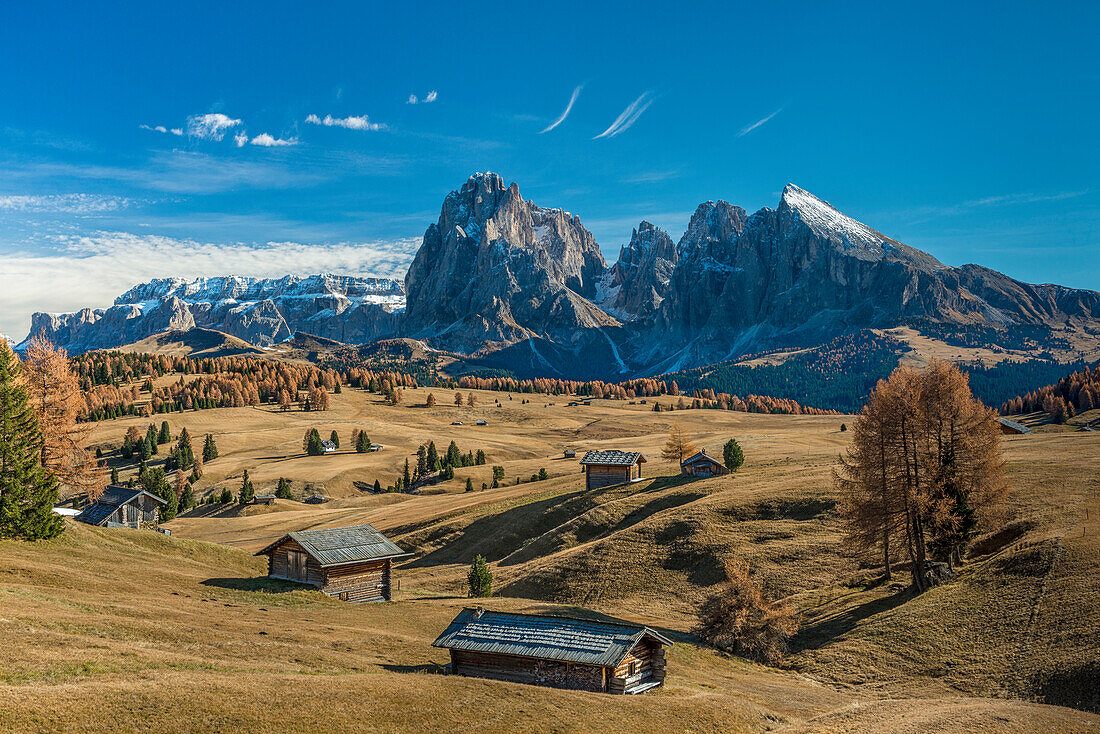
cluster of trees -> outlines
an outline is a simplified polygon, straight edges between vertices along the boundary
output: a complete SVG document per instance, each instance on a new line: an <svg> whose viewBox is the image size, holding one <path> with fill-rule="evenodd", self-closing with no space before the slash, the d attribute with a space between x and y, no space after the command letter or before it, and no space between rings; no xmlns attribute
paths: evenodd
<svg viewBox="0 0 1100 734"><path fill-rule="evenodd" d="M415 464L406 459L403 475L398 477L396 487L397 491L408 491L414 487L430 479L448 480L454 478L454 468L486 464L486 453L482 450L462 452L454 441L450 442L444 454L439 452L432 440L426 445L420 445L417 450Z"/></svg>
<svg viewBox="0 0 1100 734"><path fill-rule="evenodd" d="M1006 401L1001 405L1000 412L1006 415L1042 411L1047 413L1054 422L1063 423L1080 412L1100 408L1100 364L1091 369L1087 366L1060 379L1057 383L1048 385Z"/></svg>
<svg viewBox="0 0 1100 734"><path fill-rule="evenodd" d="M239 407L269 403L288 411L294 404L303 410L327 410L330 393L337 392L347 377L335 369L243 357L228 357L204 359L110 352L92 352L72 360L83 390L84 404L80 414L84 420L99 420L127 415L139 415L225 407ZM154 386L157 379L172 374L180 375L179 379L159 387ZM148 399L147 403L138 405L144 394Z"/></svg>
<svg viewBox="0 0 1100 734"><path fill-rule="evenodd" d="M893 559L899 546L907 553L915 589L922 591L941 580L944 570L934 562L953 568L961 559L964 548L981 526L997 523L1006 493L1000 449L1000 431L993 412L972 397L965 374L949 362L935 361L924 371L902 366L877 385L851 427L852 441L834 476L849 540L859 549L881 551L886 578L890 578Z"/></svg>
<svg viewBox="0 0 1100 734"><path fill-rule="evenodd" d="M669 461L680 463L697 453L700 449L687 435L679 424L673 424L670 429L669 435L662 450L662 457ZM730 438L723 446L723 464L732 472L736 471L744 464L744 454L738 442L734 438Z"/></svg>
<svg viewBox="0 0 1100 734"><path fill-rule="evenodd" d="M165 472L191 469L189 481L193 483L203 476L205 464L217 458L218 450L212 433L206 435L201 453L195 453L190 433L185 426L181 431L174 446L168 452L164 465ZM119 451L123 460L137 462L139 475L145 471L148 461L159 452L159 446L172 443L171 429L167 421L162 421L159 431L154 424L149 424L144 436L136 426L131 426L124 435ZM112 470L112 482L117 482L117 470Z"/></svg>
<svg viewBox="0 0 1100 734"><path fill-rule="evenodd" d="M760 413L798 414L817 415L833 414L837 411L810 408L790 399L751 394L742 398L734 394L719 392L709 387L700 386L687 393L682 392L676 380L670 381L644 378L615 383L596 381L579 381L542 378L519 380L509 377L484 377L462 376L458 382L460 387L486 390L557 395L568 394L601 398L624 399L667 395L680 398L676 403L669 402L668 408L662 408L659 403L654 403L654 411L681 409L713 409Z"/></svg>

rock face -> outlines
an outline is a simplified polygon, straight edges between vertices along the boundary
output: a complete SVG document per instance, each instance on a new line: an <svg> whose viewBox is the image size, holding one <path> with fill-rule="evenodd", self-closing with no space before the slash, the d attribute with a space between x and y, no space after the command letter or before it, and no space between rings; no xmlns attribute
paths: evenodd
<svg viewBox="0 0 1100 734"><path fill-rule="evenodd" d="M617 321L593 304L597 281L607 268L595 239L574 215L559 209L545 209L523 199L515 182L506 188L498 174L478 174L446 197L437 223L429 226L405 280L407 299L404 330L407 336L424 339L435 346L469 353L508 345L532 337L570 343L580 330L617 325Z"/></svg>
<svg viewBox="0 0 1100 734"><path fill-rule="evenodd" d="M778 347L815 345L852 331L928 321L948 327L978 325L1010 330L1020 326L1100 330L1100 293L1048 285L1029 285L977 265L950 267L843 214L824 201L791 184L784 189L777 209L764 208L751 215L724 201L700 204L675 248L669 235L645 221L638 226L613 267L608 268L593 237L574 214L524 201L516 184L507 185L494 173L477 174L445 198L438 221L429 226L404 282L325 275L267 280L228 277L193 280L158 279L123 294L111 308L60 315L34 314L32 334L42 331L72 352L127 344L164 331L203 327L226 332L261 347L278 342L299 331L347 343L362 343L393 336L413 337L432 347L462 353L478 366L505 368L520 374L604 379L653 374L704 365Z"/></svg>
<svg viewBox="0 0 1100 734"><path fill-rule="evenodd" d="M395 334L405 296L402 284L395 280L326 275L305 277L287 276L278 280L232 277L203 278L194 280L159 279L137 286L116 299L114 305L106 309L86 309L70 314L33 314L30 335L44 334L73 353L128 344L165 331L183 331L197 326L224 332L258 346L268 346L288 338L297 330L347 342L364 342Z"/></svg>
<svg viewBox="0 0 1100 734"><path fill-rule="evenodd" d="M678 259L677 248L667 233L644 220L633 232L630 242L621 248L618 260L601 282L597 302L605 311L624 321L629 321L652 316L666 297Z"/></svg>

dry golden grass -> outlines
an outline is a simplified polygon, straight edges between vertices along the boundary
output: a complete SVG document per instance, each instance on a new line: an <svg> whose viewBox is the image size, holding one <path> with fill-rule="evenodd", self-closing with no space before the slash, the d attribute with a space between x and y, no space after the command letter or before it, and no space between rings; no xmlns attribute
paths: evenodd
<svg viewBox="0 0 1100 734"><path fill-rule="evenodd" d="M874 575L842 549L829 472L848 435L838 432L844 417L793 417L698 411L653 414L649 406L597 400L592 407L565 408L566 400L478 393L478 408L454 408L451 391L434 390L440 405L427 410L424 390L405 391L405 405L390 407L359 391L342 392L327 413L273 413L265 409L214 410L168 416L172 429L215 433L221 453L200 488L229 484L247 467L260 491L282 476L320 483L338 500L318 507L291 502L213 517L183 517L170 523L174 537L72 525L62 538L42 544L0 543L0 731L417 731L590 731L609 727L641 731L1060 731L1096 730L1100 717L1066 708L996 698L1049 699L1095 679L1100 499L1100 435L1051 433L1005 439L1013 490L1010 532L982 540L958 581L913 600L901 589L863 584ZM437 675L446 656L428 645L465 601L462 597L465 569L475 553L486 554L496 575L495 608L541 610L574 606L661 626L682 641L671 650L668 686L659 692L628 699ZM284 531L370 521L417 555L394 574L402 582L393 604L348 606L314 592L262 581L263 562L248 555ZM771 595L788 597L804 616L786 671L758 666L695 646L687 634L726 557L748 559ZM484 448L511 480L547 467L552 479L464 494L464 477L489 478L489 466L461 470L434 495L363 495L352 485L386 471L392 477L416 445L433 438L441 449L453 437L463 449ZM672 420L714 453L733 434L745 449L746 466L733 477L680 481L658 455ZM586 492L577 462L558 459L563 448L639 448L649 458L643 483ZM383 454L303 457L300 438L309 425L347 436L354 425L388 446ZM117 442L133 418L98 425L95 436Z"/></svg>

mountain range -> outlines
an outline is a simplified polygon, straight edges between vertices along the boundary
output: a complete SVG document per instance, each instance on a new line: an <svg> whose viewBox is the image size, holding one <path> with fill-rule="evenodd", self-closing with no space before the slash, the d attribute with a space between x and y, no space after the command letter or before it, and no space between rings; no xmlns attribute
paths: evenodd
<svg viewBox="0 0 1100 734"><path fill-rule="evenodd" d="M43 333L72 352L125 345L159 333L199 327L221 331L263 348L302 332L354 345L392 337L409 337L482 366L507 369L521 375L608 379L675 372L774 350L813 347L850 332L911 326L940 334L982 330L985 347L1010 349L1021 331L1067 344L1066 359L1084 356L1100 336L1100 292L1024 283L978 265L947 266L928 254L897 241L845 215L825 201L790 183L784 189L777 207L750 213L724 201L700 203L678 243L654 224L641 222L613 265L607 264L595 239L575 214L522 199L518 186L493 173L478 173L445 197L438 220L429 226L404 281L325 275L264 280L236 277L155 280L129 290L106 309L86 309L70 314L33 314L31 334ZM1087 337L1088 346L1077 346L1076 335Z"/></svg>

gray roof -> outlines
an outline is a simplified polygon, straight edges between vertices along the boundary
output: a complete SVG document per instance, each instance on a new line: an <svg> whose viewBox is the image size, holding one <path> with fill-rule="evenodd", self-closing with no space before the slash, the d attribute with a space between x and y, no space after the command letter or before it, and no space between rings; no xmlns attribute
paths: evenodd
<svg viewBox="0 0 1100 734"><path fill-rule="evenodd" d="M555 660L603 666L617 666L638 643L647 636L663 644L671 645L672 641L650 628L625 622L605 622L566 617L520 614L465 608L433 643L434 647Z"/></svg>
<svg viewBox="0 0 1100 734"><path fill-rule="evenodd" d="M73 518L79 521L94 525L100 525L121 506L127 504L143 494L162 504L166 504L165 500L147 492L139 487L128 487L120 485L109 485L96 502L86 508Z"/></svg>
<svg viewBox="0 0 1100 734"><path fill-rule="evenodd" d="M706 453L705 451L700 451L680 463L683 464L706 463L722 464L722 462Z"/></svg>
<svg viewBox="0 0 1100 734"><path fill-rule="evenodd" d="M621 465L628 466L638 463L643 463L646 461L643 455L639 452L628 452L617 450L607 450L603 451L590 451L586 452L580 463L583 465Z"/></svg>
<svg viewBox="0 0 1100 734"><path fill-rule="evenodd" d="M1021 424L1003 417L998 416L997 420L1003 425L1022 434L1028 434L1032 432L1030 428Z"/></svg>
<svg viewBox="0 0 1100 734"><path fill-rule="evenodd" d="M254 555L265 555L288 539L292 539L296 542L323 567L333 566L357 562L407 556L408 554L369 524L348 527L298 531L289 533Z"/></svg>

